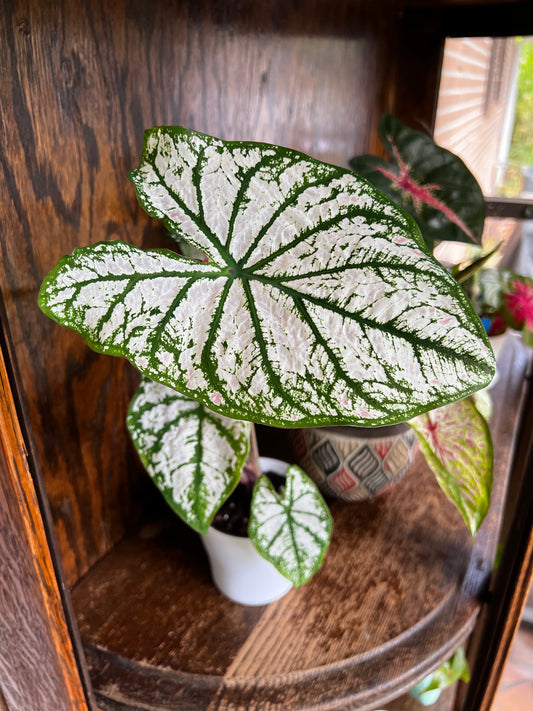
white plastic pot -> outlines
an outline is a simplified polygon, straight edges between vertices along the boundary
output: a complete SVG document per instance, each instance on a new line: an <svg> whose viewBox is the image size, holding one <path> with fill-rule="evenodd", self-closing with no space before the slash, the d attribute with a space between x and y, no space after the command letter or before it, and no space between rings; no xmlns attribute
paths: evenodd
<svg viewBox="0 0 533 711"><path fill-rule="evenodd" d="M494 336L489 336L489 341L493 350L496 359L497 361L508 335L508 331L506 331L500 335ZM489 384L486 389L492 388L498 380L499 376L498 369L496 369L495 375L493 379Z"/></svg>
<svg viewBox="0 0 533 711"><path fill-rule="evenodd" d="M294 585L284 577L267 561L258 553L249 538L231 535L210 527L207 535L201 537L208 556L213 581L220 592L235 602L244 605L256 606L267 604L284 596ZM280 460L268 458L259 458L262 471L270 471L283 476L286 472L288 465Z"/></svg>

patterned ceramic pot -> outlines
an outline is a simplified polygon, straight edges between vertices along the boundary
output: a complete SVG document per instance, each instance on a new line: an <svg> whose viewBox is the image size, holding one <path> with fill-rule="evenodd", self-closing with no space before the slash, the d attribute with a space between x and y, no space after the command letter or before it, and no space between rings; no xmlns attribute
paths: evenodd
<svg viewBox="0 0 533 711"><path fill-rule="evenodd" d="M301 467L314 481L325 494L332 495L345 501L363 501L374 497L381 493L404 475L412 463L417 449L417 440L411 428L403 423L398 425L373 428L345 427L306 428L290 432L295 452Z"/></svg>

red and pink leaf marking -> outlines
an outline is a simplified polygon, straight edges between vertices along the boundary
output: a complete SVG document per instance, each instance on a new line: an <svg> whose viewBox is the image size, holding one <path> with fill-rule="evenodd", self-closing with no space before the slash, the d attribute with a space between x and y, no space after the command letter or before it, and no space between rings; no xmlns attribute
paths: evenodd
<svg viewBox="0 0 533 711"><path fill-rule="evenodd" d="M443 188L436 184L429 184L425 185L418 182L409 174L409 167L402 158L397 147L394 143L391 134L387 138L391 146L396 161L400 170L399 176L384 167L377 167L377 170L390 180L395 186L401 190L406 199L411 198L416 209L420 210L421 205L425 204L434 209L442 212L447 219L458 227L473 241L478 241L472 232L460 217L447 205L436 197L433 193Z"/></svg>

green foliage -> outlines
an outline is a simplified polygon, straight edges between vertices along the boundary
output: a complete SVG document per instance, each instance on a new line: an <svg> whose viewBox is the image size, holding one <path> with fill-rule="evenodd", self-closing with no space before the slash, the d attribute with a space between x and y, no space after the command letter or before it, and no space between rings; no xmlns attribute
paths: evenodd
<svg viewBox="0 0 533 711"><path fill-rule="evenodd" d="M237 485L248 454L250 431L250 423L224 417L207 409L195 401L165 386L144 377L130 404L127 423L133 442L146 469L170 506L186 523L199 532L205 534L215 514Z"/></svg>
<svg viewBox="0 0 533 711"><path fill-rule="evenodd" d="M350 161L351 167L404 209L415 219L429 248L441 241L457 241L471 243L480 243L484 225L485 209L481 188L470 171L458 156L437 145L430 136L412 129L390 115L385 114L380 118L379 127L380 137L392 160L388 162L374 156L357 156Z"/></svg>
<svg viewBox="0 0 533 711"><path fill-rule="evenodd" d="M533 166L533 133L531 129L533 122L533 40L521 40L519 51L519 68L517 81L518 85L517 90L513 131L508 157L508 168L504 185L502 187L502 195L510 197L517 197L521 188L521 170L523 166Z"/></svg>
<svg viewBox="0 0 533 711"><path fill-rule="evenodd" d="M286 427L342 424L377 425L397 422L468 395L492 381L496 365L482 326L454 278L429 254L414 220L367 182L348 170L325 164L295 151L265 144L226 142L183 128L161 127L146 132L141 165L130 173L141 204L151 216L161 220L182 247L182 256L166 250L143 251L118 240L84 247L61 259L42 284L38 304L49 317L79 332L95 351L128 358L145 376L131 406L127 424L143 462L170 505L192 528L205 533L216 511L237 484L246 457L249 421ZM249 534L259 551L296 585L304 583L320 566L331 535L331 518L316 488L299 469L289 470L285 494L279 497L263 477L254 488ZM439 179L455 173L448 158L442 171L428 152ZM448 180L447 190L457 191Z"/></svg>
<svg viewBox="0 0 533 711"><path fill-rule="evenodd" d="M470 681L470 673L467 661L462 647L460 647L451 658L412 689L409 693L422 705L427 706L436 703L442 691L454 683L459 680L466 682Z"/></svg>
<svg viewBox="0 0 533 711"><path fill-rule="evenodd" d="M258 143L229 143L182 128L158 128L147 132L141 166L130 174L144 208L208 258L202 262L163 250L143 251L119 241L83 247L61 260L42 284L39 305L51 318L78 331L95 350L127 358L146 376L191 397L225 416L282 427L352 424L366 426L395 423L468 394L491 382L495 368L484 330L456 281L426 252L414 221L373 187L349 171L316 161L296 151Z"/></svg>
<svg viewBox="0 0 533 711"><path fill-rule="evenodd" d="M419 416L409 422L416 434L422 451L440 486L447 497L456 507L463 518L472 535L475 536L489 508L493 479L493 447L489 428L486 421L471 399L467 398Z"/></svg>
<svg viewBox="0 0 533 711"><path fill-rule="evenodd" d="M286 483L283 492L277 493L266 476L262 476L255 485L251 508L248 532L253 543L262 556L274 565L276 569L296 586L300 586L309 580L321 566L330 539L332 528L332 520L328 509L320 494L313 483L298 466L290 466L287 472Z"/></svg>

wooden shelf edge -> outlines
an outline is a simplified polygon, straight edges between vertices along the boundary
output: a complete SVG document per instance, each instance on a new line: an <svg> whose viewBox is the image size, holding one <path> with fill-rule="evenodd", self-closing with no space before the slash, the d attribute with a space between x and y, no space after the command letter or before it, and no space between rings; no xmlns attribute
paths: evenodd
<svg viewBox="0 0 533 711"><path fill-rule="evenodd" d="M491 571L501 519L509 469L515 449L515 426L524 405L523 377L530 360L518 343L512 341L493 394L499 406L493 420L498 458L495 473L495 501L474 546L455 510L447 503L423 461L385 497L365 505L334 505L333 510L341 537L315 581L266 608L242 608L226 601L213 589L199 545L184 531L171 525L147 536L141 532L118 545L73 591L73 603L78 616L93 685L102 711L236 711L260 703L273 711L290 708L296 711L370 710L400 696L449 658L474 630ZM339 571L345 569L353 536L363 548L379 533L388 547L402 525L399 568L412 581L421 579L429 589L434 581L432 571L441 576L429 605L422 596L415 605L422 606L414 623L401 627L408 618L394 619L394 598L380 624L400 625L394 634L383 633L380 644L361 646L356 633L348 644L340 644L337 661L310 663L308 646L321 637L316 650L320 658L320 643L336 645L336 630L346 616L357 623L357 606L352 599L381 584L390 586L383 601L391 603L395 585L369 564L360 572L365 582L355 591L356 574L340 593L341 604L332 627L330 603L337 595ZM299 668L269 663L271 654L287 655L287 644L304 662ZM398 521L402 497L412 503L417 496L425 501ZM131 617L139 621L140 630L129 638L121 631ZM196 672L195 665L203 669L203 654L212 655L213 673ZM229 642L226 661L214 649ZM148 582L139 577L138 568L151 570ZM174 602L173 613L165 609L166 598ZM189 615L187 623L178 628L182 614ZM159 623L164 631L150 636ZM360 566L362 562L357 556L350 564ZM108 616L97 608L105 603ZM190 611L198 600L198 612ZM308 625L302 634L299 624Z"/></svg>
<svg viewBox="0 0 533 711"><path fill-rule="evenodd" d="M306 711L310 709L334 711L368 711L409 691L417 683L450 657L468 637L474 627L480 607L470 605L471 610L464 610L464 623L459 631L444 644L427 651L427 655L412 668L408 663L419 644L426 641L413 637L407 644L391 645L388 653L380 657L380 665L397 665L398 660L405 660L404 668L376 692L375 684L370 683L341 697L337 697L338 690L353 684L353 680L359 677L372 678L379 650L362 662L355 659L348 659L327 669L273 676L251 680L203 675L195 675L132 661L104 649L85 644L85 652L102 711L139 711L190 711L244 709L252 706L257 696L261 696L261 703L272 711L283 711L289 707L294 711ZM441 624L454 612L454 601L443 610Z"/></svg>

